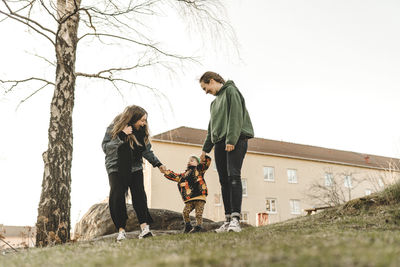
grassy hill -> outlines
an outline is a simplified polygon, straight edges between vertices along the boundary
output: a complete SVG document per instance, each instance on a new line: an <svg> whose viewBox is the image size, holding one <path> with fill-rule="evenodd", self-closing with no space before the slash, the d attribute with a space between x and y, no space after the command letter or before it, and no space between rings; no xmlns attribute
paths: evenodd
<svg viewBox="0 0 400 267"><path fill-rule="evenodd" d="M130 239L118 244L111 239L94 242L76 243L46 248L23 250L18 253L11 253L0 256L0 266L136 266L323 266L400 266L400 184L397 184L380 193L353 200L342 206L329 209L314 215L301 217L281 223L258 228L254 227L245 228L241 233L205 233L190 235L166 235L142 240Z"/></svg>

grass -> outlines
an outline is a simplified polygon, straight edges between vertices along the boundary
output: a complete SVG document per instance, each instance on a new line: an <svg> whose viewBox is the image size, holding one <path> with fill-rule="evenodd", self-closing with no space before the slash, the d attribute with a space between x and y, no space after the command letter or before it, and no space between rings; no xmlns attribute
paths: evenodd
<svg viewBox="0 0 400 267"><path fill-rule="evenodd" d="M121 243L116 243L110 240L91 243L71 244L49 248L37 249L31 249L17 254L0 256L0 266L130 266L134 265L143 266L276 266L400 266L400 236L398 230L366 229L356 229L326 224L318 224L317 228L304 225L297 227L291 224L268 227L246 229L239 234L233 233L218 234L208 233L193 235L186 235L162 236L143 240L131 239Z"/></svg>
<svg viewBox="0 0 400 267"><path fill-rule="evenodd" d="M245 228L241 233L205 233L190 235L179 234L175 235L165 235L143 240L131 239L121 243L116 243L110 239L101 241L81 243L72 243L60 246L24 250L18 253L12 253L0 256L0 266L128 266L267 266L400 266L400 186L386 190L382 193L350 201L345 205L310 216L301 217L281 223L258 228L254 227Z"/></svg>

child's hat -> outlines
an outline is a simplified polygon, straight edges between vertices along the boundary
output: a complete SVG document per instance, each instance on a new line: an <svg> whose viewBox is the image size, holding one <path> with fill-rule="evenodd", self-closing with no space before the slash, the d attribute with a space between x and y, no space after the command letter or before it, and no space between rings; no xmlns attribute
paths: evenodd
<svg viewBox="0 0 400 267"><path fill-rule="evenodd" d="M200 158L194 155L191 155L191 157L196 159L199 164L200 162Z"/></svg>

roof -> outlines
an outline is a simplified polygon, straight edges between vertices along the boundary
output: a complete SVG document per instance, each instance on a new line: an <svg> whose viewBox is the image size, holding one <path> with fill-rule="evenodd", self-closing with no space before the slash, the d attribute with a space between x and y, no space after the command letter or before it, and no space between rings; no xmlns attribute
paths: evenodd
<svg viewBox="0 0 400 267"><path fill-rule="evenodd" d="M370 168L377 169L390 169L400 171L400 159L360 153L354 152L331 149L320 147L293 143L273 140L260 138L253 138L249 139L248 153L255 153L290 158L315 161ZM207 134L206 130L192 128L183 126L172 130L152 136L152 140L159 141L191 145L202 146Z"/></svg>

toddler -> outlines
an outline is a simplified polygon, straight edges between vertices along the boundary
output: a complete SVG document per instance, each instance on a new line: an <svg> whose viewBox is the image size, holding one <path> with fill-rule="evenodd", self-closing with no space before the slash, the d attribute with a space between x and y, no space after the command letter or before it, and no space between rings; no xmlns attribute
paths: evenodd
<svg viewBox="0 0 400 267"><path fill-rule="evenodd" d="M202 163L198 156L190 156L187 164L187 168L185 172L178 174L170 170L164 171L164 176L168 179L178 183L178 190L179 190L185 205L183 212L183 217L185 224L184 233L194 233L203 231L202 224L202 216L208 193L206 183L204 179L204 174L210 165L212 159L208 155ZM189 214L195 209L196 224L194 228L191 226Z"/></svg>

